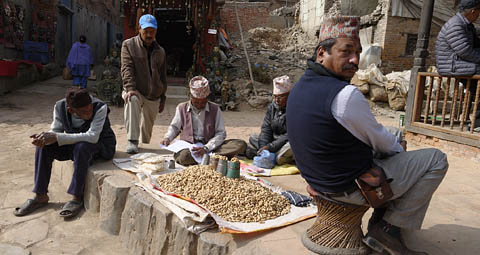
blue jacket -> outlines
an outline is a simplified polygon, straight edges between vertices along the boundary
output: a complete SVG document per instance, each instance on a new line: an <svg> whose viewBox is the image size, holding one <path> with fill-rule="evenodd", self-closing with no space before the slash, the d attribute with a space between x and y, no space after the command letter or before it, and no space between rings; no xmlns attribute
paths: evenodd
<svg viewBox="0 0 480 255"><path fill-rule="evenodd" d="M476 34L475 27L460 13L458 13L445 23L438 35L435 47L436 64L439 74L446 76L462 75L467 76L475 74L480 63L480 42Z"/></svg>

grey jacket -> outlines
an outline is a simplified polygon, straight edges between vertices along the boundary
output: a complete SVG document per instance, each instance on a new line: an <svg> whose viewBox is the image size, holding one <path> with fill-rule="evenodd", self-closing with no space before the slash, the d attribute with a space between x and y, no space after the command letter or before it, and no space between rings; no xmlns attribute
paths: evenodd
<svg viewBox="0 0 480 255"><path fill-rule="evenodd" d="M460 13L458 13L444 24L437 38L435 46L436 64L439 74L446 76L462 75L469 76L475 74L480 63L480 42L476 34L475 27Z"/></svg>

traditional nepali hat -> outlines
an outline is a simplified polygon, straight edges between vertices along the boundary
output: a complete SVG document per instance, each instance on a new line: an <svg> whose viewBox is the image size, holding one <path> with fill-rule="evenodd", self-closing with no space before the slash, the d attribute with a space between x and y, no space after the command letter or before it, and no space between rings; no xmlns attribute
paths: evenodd
<svg viewBox="0 0 480 255"><path fill-rule="evenodd" d="M289 76L285 75L283 76L277 77L273 79L273 94L276 95L282 94L286 93L290 91L292 87Z"/></svg>
<svg viewBox="0 0 480 255"><path fill-rule="evenodd" d="M471 9L479 5L480 4L480 0L461 0L460 4L459 5L459 9L463 10L470 9Z"/></svg>
<svg viewBox="0 0 480 255"><path fill-rule="evenodd" d="M319 36L319 42L329 39L336 38L348 38L359 39L360 21L360 17L356 16L335 16L333 17L324 18L324 19L320 27Z"/></svg>
<svg viewBox="0 0 480 255"><path fill-rule="evenodd" d="M195 98L204 99L202 98L207 98L210 93L209 83L207 79L205 77L201 76L196 76L191 79L189 84L190 90L191 95Z"/></svg>

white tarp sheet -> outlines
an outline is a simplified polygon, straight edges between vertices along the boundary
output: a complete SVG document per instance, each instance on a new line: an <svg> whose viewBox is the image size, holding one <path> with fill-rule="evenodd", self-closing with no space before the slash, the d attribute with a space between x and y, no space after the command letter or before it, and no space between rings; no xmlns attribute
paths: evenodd
<svg viewBox="0 0 480 255"><path fill-rule="evenodd" d="M142 188L163 205L171 210L185 225L188 230L194 233L199 233L211 227L213 223L210 219L209 214L213 218L218 225L221 231L225 233L248 233L266 230L280 227L288 225L316 216L317 210L316 205L312 204L306 207L299 207L292 205L289 213L276 219L268 220L262 223L252 223L230 222L225 220L194 202L180 197L174 194L162 191L160 186L156 181L159 175L151 175L150 170L138 169L130 164L131 160L129 158L113 159L114 164L121 169L129 171L137 174L138 182L136 185ZM271 189L276 192L281 192L281 188L267 184L269 183L259 178L243 174L242 175L243 178L247 178L256 181L261 185ZM177 168L173 170L167 170L161 173L163 174L173 173L177 171L181 171L184 167L177 164Z"/></svg>

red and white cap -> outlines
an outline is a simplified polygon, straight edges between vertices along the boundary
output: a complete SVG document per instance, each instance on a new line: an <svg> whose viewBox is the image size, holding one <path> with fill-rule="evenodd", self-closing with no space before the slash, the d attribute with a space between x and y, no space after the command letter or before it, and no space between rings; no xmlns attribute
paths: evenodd
<svg viewBox="0 0 480 255"><path fill-rule="evenodd" d="M189 84L190 90L190 94L195 98L203 99L208 97L210 93L209 83L207 79L205 77L201 76L196 76L191 79Z"/></svg>
<svg viewBox="0 0 480 255"><path fill-rule="evenodd" d="M289 76L285 75L283 76L277 77L273 79L273 94L276 95L282 94L286 93L290 91L292 87Z"/></svg>
<svg viewBox="0 0 480 255"><path fill-rule="evenodd" d="M319 42L329 39L336 38L348 38L359 39L360 21L360 17L356 16L334 16L332 17L324 18L320 26L319 37Z"/></svg>

